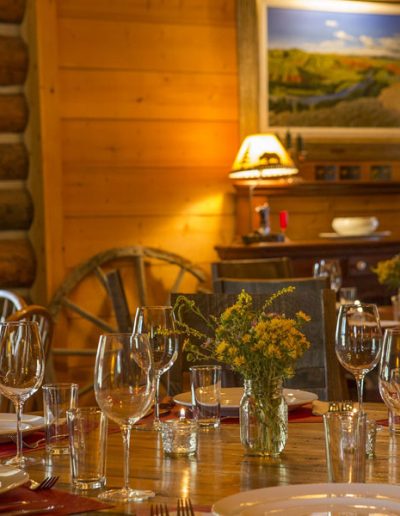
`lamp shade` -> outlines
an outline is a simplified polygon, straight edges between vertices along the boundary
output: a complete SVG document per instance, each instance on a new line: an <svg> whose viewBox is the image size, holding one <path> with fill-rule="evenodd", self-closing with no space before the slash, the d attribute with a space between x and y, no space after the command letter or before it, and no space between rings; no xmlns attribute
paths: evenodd
<svg viewBox="0 0 400 516"><path fill-rule="evenodd" d="M229 177L233 179L269 179L290 176L297 174L298 170L295 166L291 158L282 144L274 134L256 134L245 137L235 160Z"/></svg>

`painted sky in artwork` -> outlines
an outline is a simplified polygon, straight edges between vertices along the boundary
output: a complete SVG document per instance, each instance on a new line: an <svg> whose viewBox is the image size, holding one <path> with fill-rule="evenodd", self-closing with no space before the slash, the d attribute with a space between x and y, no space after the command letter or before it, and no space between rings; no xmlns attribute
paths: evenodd
<svg viewBox="0 0 400 516"><path fill-rule="evenodd" d="M385 56L393 58L400 58L400 15L395 14L349 13L267 7L267 49L291 49L295 48L309 52L336 53L353 55L378 56Z"/></svg>

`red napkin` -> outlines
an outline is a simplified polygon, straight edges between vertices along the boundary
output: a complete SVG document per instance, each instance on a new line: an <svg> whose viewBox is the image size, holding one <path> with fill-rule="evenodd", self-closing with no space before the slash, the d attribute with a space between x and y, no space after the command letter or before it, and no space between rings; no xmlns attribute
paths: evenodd
<svg viewBox="0 0 400 516"><path fill-rule="evenodd" d="M84 512L110 508L111 505L101 502L97 499L84 497L55 489L51 489L44 491L37 492L29 489L26 487L22 486L0 495L0 507L12 502L20 500L40 501L47 500L46 505L55 504L64 506L51 514L60 515L75 514Z"/></svg>

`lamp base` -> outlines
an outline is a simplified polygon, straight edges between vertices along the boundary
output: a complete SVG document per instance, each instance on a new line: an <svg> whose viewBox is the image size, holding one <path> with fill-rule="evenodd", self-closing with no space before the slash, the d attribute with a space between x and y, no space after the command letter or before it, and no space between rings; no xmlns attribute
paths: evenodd
<svg viewBox="0 0 400 516"><path fill-rule="evenodd" d="M247 244L263 242L281 242L285 241L285 235L282 233L270 233L267 235L263 235L258 232L253 232L242 236L242 240L244 244Z"/></svg>

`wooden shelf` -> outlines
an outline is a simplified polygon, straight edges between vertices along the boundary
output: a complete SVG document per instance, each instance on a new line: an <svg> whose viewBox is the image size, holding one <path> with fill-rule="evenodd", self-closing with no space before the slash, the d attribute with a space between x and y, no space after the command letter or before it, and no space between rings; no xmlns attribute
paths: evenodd
<svg viewBox="0 0 400 516"><path fill-rule="evenodd" d="M308 181L296 180L291 183L283 182L270 183L264 182L259 182L254 187L258 195L273 196L338 196L347 195L351 196L358 195L387 195L400 194L400 182L398 181L335 181ZM244 182L237 182L234 186L238 194L248 196L249 189L249 185Z"/></svg>

